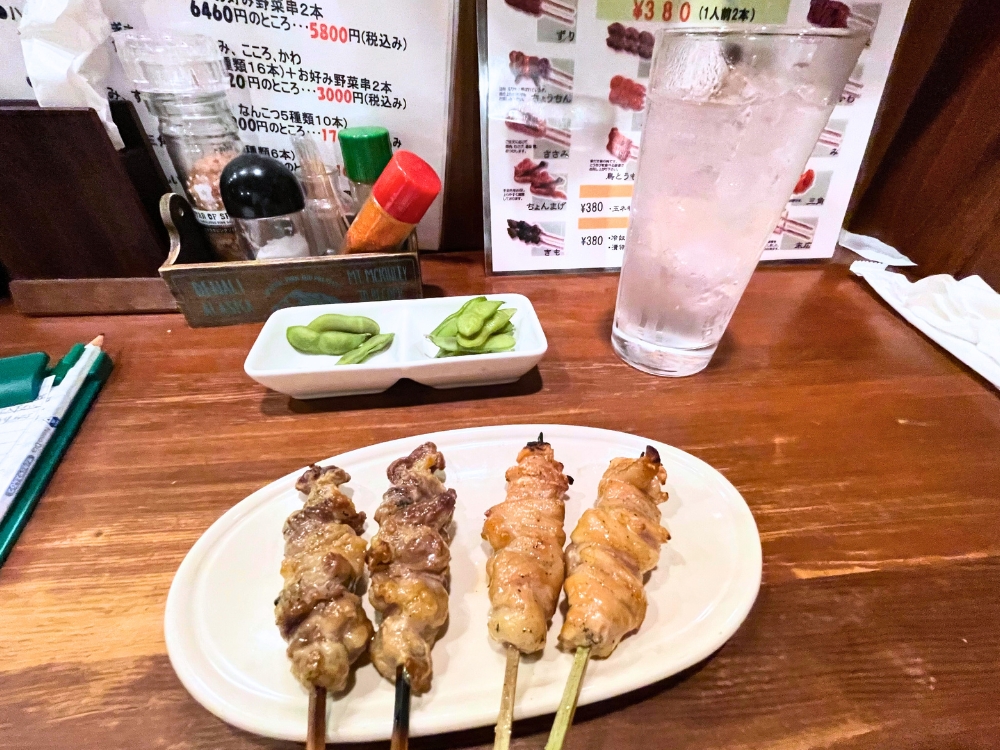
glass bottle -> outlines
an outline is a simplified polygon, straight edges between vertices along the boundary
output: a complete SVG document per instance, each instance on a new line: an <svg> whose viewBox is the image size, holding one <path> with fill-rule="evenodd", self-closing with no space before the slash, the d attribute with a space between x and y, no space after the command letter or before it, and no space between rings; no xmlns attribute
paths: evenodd
<svg viewBox="0 0 1000 750"><path fill-rule="evenodd" d="M350 182L353 206L351 211L352 217L359 211L370 195L373 186L392 157L393 153L389 133L386 128L377 126L360 126L340 130L337 136L343 157L344 171Z"/></svg>
<svg viewBox="0 0 1000 750"><path fill-rule="evenodd" d="M395 153L373 186L369 195L350 227L345 238L344 253L364 253L406 251L400 245L412 231L440 192L442 185L438 176L431 166L412 152L401 150Z"/></svg>
<svg viewBox="0 0 1000 750"><path fill-rule="evenodd" d="M140 92L147 107L158 119L160 133L197 220L205 230L215 252L223 260L244 260L247 256L237 241L233 223L222 201L219 183L223 168L244 150L226 95L229 85L220 50L212 39L202 35L160 34L151 35L128 34L118 42L118 51L126 72Z"/></svg>
<svg viewBox="0 0 1000 750"><path fill-rule="evenodd" d="M277 160L264 155L247 153L234 158L223 170L221 178L221 195L228 213L233 217L239 242L246 255L259 260L266 260L309 256L315 244L307 224L303 191L293 173Z"/></svg>

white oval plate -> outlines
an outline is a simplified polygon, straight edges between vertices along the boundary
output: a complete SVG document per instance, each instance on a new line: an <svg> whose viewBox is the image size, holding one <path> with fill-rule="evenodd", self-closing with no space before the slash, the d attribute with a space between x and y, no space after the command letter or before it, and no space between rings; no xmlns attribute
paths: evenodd
<svg viewBox="0 0 1000 750"><path fill-rule="evenodd" d="M389 463L429 439L445 454L447 485L457 490L456 535L452 545L450 622L434 650L433 690L413 701L410 727L413 737L494 724L504 675L504 656L486 633L488 603L485 568L489 548L480 536L484 511L505 498L504 473L524 444L542 432L576 483L570 488L566 521L567 533L595 498L598 479L614 456L638 456L647 443L657 448L667 469L670 500L661 508L672 536L646 586L650 606L640 631L624 640L612 657L589 665L579 703L600 701L664 679L708 657L732 635L750 611L761 581L762 553L755 522L741 495L720 473L692 455L657 442L618 432L566 425L515 425L454 430L392 441L345 453L321 463L334 463L350 471L354 503L369 516L365 537L378 530L371 518L388 484L384 473ZM165 638L170 661L185 687L204 707L228 723L254 733L278 739L305 741L308 694L291 675L283 642L273 621L273 601L281 589L282 524L303 500L293 486L300 469L255 492L223 515L195 544L178 569L166 603ZM329 704L328 735L331 742L385 740L391 735L394 690L368 663L357 670L354 688ZM573 658L554 647L563 615L557 611L542 658L522 660L517 687L517 719L555 711Z"/></svg>

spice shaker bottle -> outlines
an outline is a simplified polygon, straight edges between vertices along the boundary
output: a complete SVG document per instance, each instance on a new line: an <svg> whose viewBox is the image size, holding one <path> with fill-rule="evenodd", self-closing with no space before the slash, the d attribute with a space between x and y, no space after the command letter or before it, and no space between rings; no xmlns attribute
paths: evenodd
<svg viewBox="0 0 1000 750"><path fill-rule="evenodd" d="M341 129L337 134L343 158L344 171L350 182L353 201L352 213L356 214L364 204L371 192L372 185L376 182L393 154L388 130L374 125Z"/></svg>
<svg viewBox="0 0 1000 750"><path fill-rule="evenodd" d="M305 202L302 190L294 174L278 161L268 156L245 153L231 160L221 173L221 194L226 209L233 218L239 243L246 256L261 260L278 258L303 257L310 255L310 242L304 210Z"/></svg>
<svg viewBox="0 0 1000 750"><path fill-rule="evenodd" d="M372 188L371 192L349 229L345 241L345 253L393 251L410 234L441 190L441 181L431 166L411 152L400 150L393 156Z"/></svg>
<svg viewBox="0 0 1000 750"><path fill-rule="evenodd" d="M233 225L221 198L219 183L222 170L230 160L243 152L243 145L238 135L237 125L226 98L229 82L216 41L203 35L161 34L150 35L128 34L117 41L118 52L127 75L134 83L150 111L159 120L159 130L197 220L205 230L216 253L223 260L245 260L237 242Z"/></svg>

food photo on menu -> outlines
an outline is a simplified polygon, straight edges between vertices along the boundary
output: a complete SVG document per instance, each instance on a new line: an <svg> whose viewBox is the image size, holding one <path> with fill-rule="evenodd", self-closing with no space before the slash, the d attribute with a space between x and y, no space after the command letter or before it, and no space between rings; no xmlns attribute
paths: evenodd
<svg viewBox="0 0 1000 750"><path fill-rule="evenodd" d="M866 748L1000 748L997 635L1000 537L1000 249L992 71L1000 64L1000 11L970 1L854 0L315 0L11 0L0 11L0 618L0 748L409 748Z"/></svg>

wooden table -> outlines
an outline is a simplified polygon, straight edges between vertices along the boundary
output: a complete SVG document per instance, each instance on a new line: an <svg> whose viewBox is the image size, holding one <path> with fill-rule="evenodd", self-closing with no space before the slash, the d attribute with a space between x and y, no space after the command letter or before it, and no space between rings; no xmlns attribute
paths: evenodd
<svg viewBox="0 0 1000 750"><path fill-rule="evenodd" d="M704 373L680 381L650 377L621 364L608 344L617 278L611 275L484 279L480 254L426 258L424 275L432 293L521 292L532 298L550 341L539 370L506 387L436 391L406 381L377 396L298 402L261 388L243 374L242 362L260 326L191 330L179 315L26 320L0 305L0 356L41 348L57 353L102 331L117 368L0 576L0 748L212 749L295 747L245 734L214 718L189 697L167 662L162 631L163 604L174 572L193 542L223 512L255 489L309 462L371 443L446 428L521 422L559 422L623 430L679 446L717 467L743 494L757 519L764 550L764 584L750 616L734 637L710 659L674 679L579 711L567 748L704 748L734 750L997 748L1000 740L1000 405L997 392L896 317L841 265L765 268L755 275L713 363ZM490 745L491 728L413 742L420 748ZM517 724L515 747L541 749L551 718Z"/></svg>

